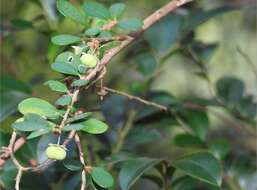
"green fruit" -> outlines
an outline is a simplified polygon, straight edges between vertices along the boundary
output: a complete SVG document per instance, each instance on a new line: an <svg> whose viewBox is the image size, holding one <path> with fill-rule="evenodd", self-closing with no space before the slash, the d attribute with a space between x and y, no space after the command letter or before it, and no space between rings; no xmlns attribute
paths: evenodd
<svg viewBox="0 0 257 190"><path fill-rule="evenodd" d="M86 65L87 67L91 68L95 67L97 63L97 59L96 56L86 53L84 53L81 57L80 59L82 63Z"/></svg>
<svg viewBox="0 0 257 190"><path fill-rule="evenodd" d="M49 159L58 160L62 160L66 158L66 148L60 145L54 144L49 144L49 145L46 150L46 154Z"/></svg>

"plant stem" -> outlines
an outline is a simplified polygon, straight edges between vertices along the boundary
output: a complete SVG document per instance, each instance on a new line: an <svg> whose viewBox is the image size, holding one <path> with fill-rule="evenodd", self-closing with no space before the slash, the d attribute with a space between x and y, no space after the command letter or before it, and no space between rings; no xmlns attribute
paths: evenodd
<svg viewBox="0 0 257 190"><path fill-rule="evenodd" d="M120 130L120 133L119 133L117 142L113 148L112 153L116 153L120 151L124 144L124 142L130 130L133 126L133 122L135 118L136 114L136 112L137 111L133 110L129 112L127 121L123 129Z"/></svg>

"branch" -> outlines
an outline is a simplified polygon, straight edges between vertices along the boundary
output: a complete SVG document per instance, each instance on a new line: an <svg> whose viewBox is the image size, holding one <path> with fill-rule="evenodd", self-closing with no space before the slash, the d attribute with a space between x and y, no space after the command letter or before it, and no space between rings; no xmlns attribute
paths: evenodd
<svg viewBox="0 0 257 190"><path fill-rule="evenodd" d="M138 32L136 37L132 37L122 41L120 45L114 48L113 48L107 53L103 57L95 68L90 70L89 71L86 76L82 76L81 79L85 79L89 81L90 81L95 78L97 74L103 70L105 66L109 63L112 58L129 45L135 41L138 36L139 36L151 26L169 13L176 9L177 8L193 0L172 0L164 6L152 14L144 20L144 24L141 30ZM65 113L64 117L60 125L60 128L62 128L69 114L70 110L69 108L68 108ZM75 101L73 100L77 100L80 91L78 88L78 90L74 92L72 99L72 106ZM70 139L74 138L75 133L74 131L70 133L69 138ZM0 166L2 166L5 162L6 161L2 160L2 155L0 161ZM19 148L23 146L26 142L23 142L19 144ZM5 155L7 158L11 155L9 153ZM42 163L40 166L36 167L36 169L42 167ZM64 144L68 143L69 141L70 140L66 140ZM45 162L49 163L49 159Z"/></svg>
<svg viewBox="0 0 257 190"><path fill-rule="evenodd" d="M120 91L106 87L103 87L103 91L104 90L108 92L111 92L116 94L124 96L131 100L136 100L144 104L149 106L154 107L161 110L162 111L168 112L169 110L166 106L158 104L154 102L146 100L137 96L134 96L129 94L125 92Z"/></svg>
<svg viewBox="0 0 257 190"><path fill-rule="evenodd" d="M133 122L135 118L136 114L136 112L137 111L133 110L129 112L128 118L126 123L124 127L121 129L117 139L118 139L117 142L113 148L112 153L116 153L120 151L128 134L130 130L133 126Z"/></svg>
<svg viewBox="0 0 257 190"><path fill-rule="evenodd" d="M113 89L107 87L103 87L103 90L113 93L123 96L124 96L131 100L136 100L142 103L143 104L159 109L160 111L164 111L174 116L176 120L181 126L185 130L189 132L187 128L188 128L185 122L180 118L177 113L171 110L173 109L166 106L150 101L144 99L139 97L128 94L128 93ZM216 111L211 109L208 109L209 112L221 119L230 126L233 127L236 132L240 134L243 134L250 137L257 138L257 136L256 134L249 131L242 127L239 123L232 120L223 115ZM207 110L206 106L201 105L189 102L187 102L183 104L183 107L189 110L200 111L205 112L203 111L207 111Z"/></svg>

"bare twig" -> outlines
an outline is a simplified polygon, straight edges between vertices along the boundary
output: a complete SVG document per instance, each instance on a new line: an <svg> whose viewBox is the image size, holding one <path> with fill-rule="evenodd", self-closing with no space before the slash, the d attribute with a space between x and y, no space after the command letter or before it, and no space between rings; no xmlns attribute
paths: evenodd
<svg viewBox="0 0 257 190"><path fill-rule="evenodd" d="M137 96L134 96L122 91L119 91L111 88L105 87L103 87L103 90L117 94L124 96L131 100L136 100L144 104L149 106L154 107L161 110L162 111L168 112L169 109L165 106L158 104L154 102L143 99Z"/></svg>
<svg viewBox="0 0 257 190"><path fill-rule="evenodd" d="M137 111L133 110L129 112L128 118L126 123L124 127L124 128L121 129L117 138L117 142L113 148L112 151L112 153L116 153L120 151L124 143L125 139L127 136L130 130L133 126L133 122L135 118L136 114L136 112Z"/></svg>
<svg viewBox="0 0 257 190"><path fill-rule="evenodd" d="M74 138L79 152L79 156L81 164L83 165L83 169L81 173L81 190L85 190L86 186L86 172L84 168L86 167L85 161L84 158L84 154L82 149L82 145L81 144L79 135L76 133Z"/></svg>
<svg viewBox="0 0 257 190"><path fill-rule="evenodd" d="M247 64L248 62L248 64L251 68L252 72L254 72L256 81L257 81L257 69L254 63L247 54L247 53L242 50L241 47L238 46L237 49L238 52L246 62Z"/></svg>

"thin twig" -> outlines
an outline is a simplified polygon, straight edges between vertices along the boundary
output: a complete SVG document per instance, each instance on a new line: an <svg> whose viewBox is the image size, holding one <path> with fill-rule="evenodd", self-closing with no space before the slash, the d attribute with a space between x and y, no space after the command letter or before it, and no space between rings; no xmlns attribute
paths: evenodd
<svg viewBox="0 0 257 190"><path fill-rule="evenodd" d="M162 111L168 112L169 109L165 106L161 105L151 101L146 100L137 96L134 96L122 91L119 91L111 88L105 87L103 87L103 90L114 93L120 95L124 96L131 100L136 100L144 104L149 106L154 107L161 110Z"/></svg>
<svg viewBox="0 0 257 190"><path fill-rule="evenodd" d="M128 118L126 123L124 127L120 131L117 139L117 143L115 145L112 150L112 153L116 153L120 151L123 146L125 139L127 136L130 130L133 126L133 122L135 118L136 114L136 112L137 111L133 110L129 112Z"/></svg>
<svg viewBox="0 0 257 190"><path fill-rule="evenodd" d="M82 147L80 140L80 138L78 134L76 132L74 139L78 149L79 153L79 155L80 161L83 166L83 170L81 174L81 190L85 190L86 184L86 173L84 168L86 167L85 161L84 159L84 155Z"/></svg>
<svg viewBox="0 0 257 190"><path fill-rule="evenodd" d="M18 169L18 172L15 179L16 183L15 181L15 189L17 190L21 189L19 188L21 179L23 172L23 170L22 169Z"/></svg>

